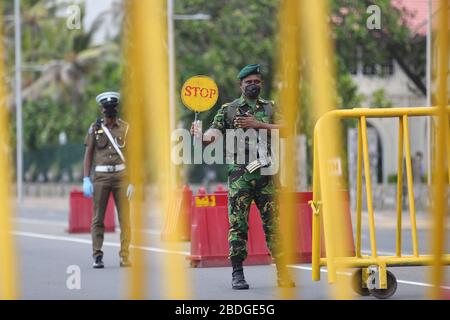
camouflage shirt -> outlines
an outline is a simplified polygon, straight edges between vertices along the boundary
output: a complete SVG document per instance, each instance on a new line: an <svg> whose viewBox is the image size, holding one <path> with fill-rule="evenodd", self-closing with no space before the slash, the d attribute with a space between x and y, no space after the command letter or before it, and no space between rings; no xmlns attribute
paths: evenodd
<svg viewBox="0 0 450 320"><path fill-rule="evenodd" d="M261 98L258 98L254 107L247 103L247 102L242 95L238 100L233 102L224 104L219 110L215 116L211 126L212 129L219 129L224 135L226 129L236 129L233 123L227 116L227 112L230 106L231 105L237 103L238 107L236 111L236 116L242 115L247 112L253 115L259 121L266 123L275 124L280 123L282 119L280 110L275 106L273 101L269 101ZM264 104L268 104L268 103L272 105L272 116L267 115L264 108Z"/></svg>
<svg viewBox="0 0 450 320"><path fill-rule="evenodd" d="M234 125L232 116L227 115L231 108L236 108L235 112L235 116L239 116L248 113L253 115L258 121L270 124L276 124L281 123L282 119L280 110L275 106L273 101L269 101L264 99L258 98L256 102L253 106L246 101L242 95L240 98L230 103L224 104L219 110L215 116L212 124L210 128L220 130L224 136L227 129L238 129ZM245 153L245 163L250 163L249 151L251 148L248 139L246 139L240 142L244 143ZM240 149L235 142L235 148L230 151L225 150L225 153L234 157L234 161L236 164L238 160L237 156L241 149ZM264 106L270 103L271 111L271 115L267 114ZM268 141L268 153L271 154L270 146L271 138ZM259 132L259 128L255 131Z"/></svg>

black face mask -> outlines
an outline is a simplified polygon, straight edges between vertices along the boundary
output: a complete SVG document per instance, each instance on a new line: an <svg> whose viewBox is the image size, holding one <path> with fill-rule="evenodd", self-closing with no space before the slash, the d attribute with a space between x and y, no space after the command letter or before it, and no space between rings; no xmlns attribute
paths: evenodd
<svg viewBox="0 0 450 320"><path fill-rule="evenodd" d="M109 108L104 111L104 113L105 117L109 118L113 118L117 116L118 112L116 108Z"/></svg>
<svg viewBox="0 0 450 320"><path fill-rule="evenodd" d="M113 118L117 116L118 113L117 108L118 104L116 103L106 103L104 104L103 105L104 109L103 114L104 112L105 117L109 118Z"/></svg>
<svg viewBox="0 0 450 320"><path fill-rule="evenodd" d="M246 85L244 92L246 97L250 98L251 99L255 99L259 96L261 89L260 85L255 84L251 84L247 86Z"/></svg>

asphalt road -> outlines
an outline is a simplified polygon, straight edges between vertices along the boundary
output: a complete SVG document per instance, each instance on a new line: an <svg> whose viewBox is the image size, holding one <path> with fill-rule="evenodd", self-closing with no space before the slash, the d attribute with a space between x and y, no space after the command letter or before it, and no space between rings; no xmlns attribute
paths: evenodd
<svg viewBox="0 0 450 320"><path fill-rule="evenodd" d="M25 299L127 299L127 281L129 277L127 270L119 267L119 233L107 233L105 237L104 253L105 269L92 269L90 234L67 234L68 210L64 200L36 203L29 201L17 209L14 232L18 254L20 273L20 298ZM163 262L167 255L172 254L185 271L190 283L191 290L186 294L189 299L222 300L260 300L280 299L279 292L275 286L276 280L274 265L250 266L245 268L246 278L250 285L250 290L240 291L232 290L230 286L231 268L191 268L185 256L189 253L189 243L181 244L176 253L168 253L165 249L165 244L161 242L158 229L159 221L154 213L150 213L148 225L154 226L140 231L145 234L148 246L138 249L144 253L147 276L145 280L148 299L165 299L169 298L165 289L164 266ZM398 282L397 293L390 299L428 299L430 267L396 267L389 269L396 275ZM295 299L331 299L330 288L326 280L326 270L322 270L322 282L311 282L311 264L302 264L289 266L297 284L297 288L291 289ZM393 254L395 250L395 213L383 213L376 216L378 249L380 254ZM428 247L429 226L426 222L426 217L423 213L418 219L420 252L426 254ZM80 289L69 289L67 283L71 276L72 267L80 271ZM403 232L404 253L411 253L410 232ZM450 268L446 267L445 292L450 293ZM365 229L363 237L363 249L370 248L367 229ZM373 297L361 297L354 295L355 299L373 300ZM404 213L404 221L407 226L408 213Z"/></svg>

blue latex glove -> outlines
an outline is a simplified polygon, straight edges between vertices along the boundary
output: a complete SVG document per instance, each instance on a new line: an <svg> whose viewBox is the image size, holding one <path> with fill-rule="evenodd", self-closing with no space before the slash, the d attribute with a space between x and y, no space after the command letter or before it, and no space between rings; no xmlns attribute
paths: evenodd
<svg viewBox="0 0 450 320"><path fill-rule="evenodd" d="M129 184L127 190L126 194L129 201L131 201L131 199L134 193L134 186L131 184Z"/></svg>
<svg viewBox="0 0 450 320"><path fill-rule="evenodd" d="M84 177L83 180L83 192L85 197L92 197L93 193L93 186L90 177Z"/></svg>

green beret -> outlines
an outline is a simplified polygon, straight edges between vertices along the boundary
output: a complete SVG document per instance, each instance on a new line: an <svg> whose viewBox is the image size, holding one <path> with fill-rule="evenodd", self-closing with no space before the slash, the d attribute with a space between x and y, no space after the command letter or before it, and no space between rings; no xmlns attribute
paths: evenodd
<svg viewBox="0 0 450 320"><path fill-rule="evenodd" d="M255 74L261 74L260 71L261 67L260 64L250 64L248 65L247 65L240 71L238 75L238 79L242 80L244 78L250 75Z"/></svg>

